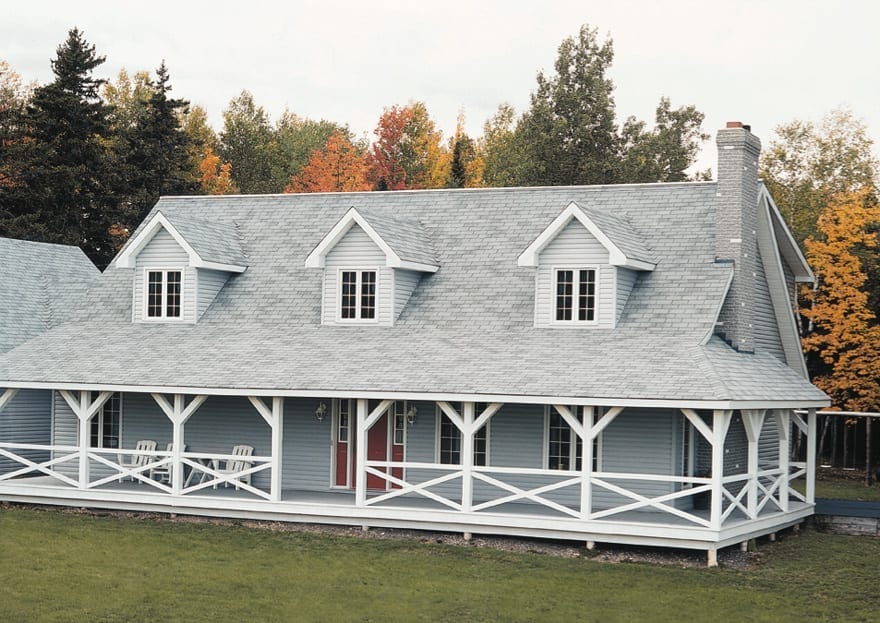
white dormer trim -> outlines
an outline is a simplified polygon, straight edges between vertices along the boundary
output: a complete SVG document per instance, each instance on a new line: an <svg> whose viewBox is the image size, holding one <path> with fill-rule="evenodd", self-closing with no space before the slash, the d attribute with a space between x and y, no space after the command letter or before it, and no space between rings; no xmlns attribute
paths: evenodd
<svg viewBox="0 0 880 623"><path fill-rule="evenodd" d="M382 251L386 258L385 266L394 268L433 273L439 271L439 266L405 260L401 258L356 209L352 207L323 238L305 260L305 268L324 268L327 255L354 225L358 225Z"/></svg>
<svg viewBox="0 0 880 623"><path fill-rule="evenodd" d="M171 223L160 210L154 216L146 226L134 236L120 253L115 260L116 266L120 268L135 268L137 256L159 232L161 228L168 232L186 253L189 257L189 266L197 268L224 271L234 273L243 273L247 267L243 266L213 262L204 260Z"/></svg>
<svg viewBox="0 0 880 623"><path fill-rule="evenodd" d="M609 263L614 266L619 266L642 271L653 271L656 266L654 263L627 257L623 251L605 234L601 230L581 209L575 202L571 202L562 212L525 250L518 258L518 265L524 267L539 267L539 257L541 253L573 219L578 220L600 243L609 252Z"/></svg>

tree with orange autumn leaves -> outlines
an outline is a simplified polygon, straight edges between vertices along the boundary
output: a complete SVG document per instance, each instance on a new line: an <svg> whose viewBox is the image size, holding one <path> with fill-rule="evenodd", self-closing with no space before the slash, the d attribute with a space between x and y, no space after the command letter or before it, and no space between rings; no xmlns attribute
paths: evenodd
<svg viewBox="0 0 880 623"><path fill-rule="evenodd" d="M222 162L219 156L215 154L211 147L207 147L205 155L199 164L200 178L200 185L202 190L209 195L217 195L236 194L238 190L231 176L232 165L228 162Z"/></svg>
<svg viewBox="0 0 880 623"><path fill-rule="evenodd" d="M806 353L815 353L821 361L821 369L812 380L833 399L833 406L840 409L858 411L879 411L880 405L880 324L869 303L865 259L875 255L878 247L877 229L880 224L880 208L872 189L868 188L837 194L824 209L818 220L818 235L805 240L807 258L815 272L818 282L816 288L802 293L807 303L801 311L811 322L814 330L802 339Z"/></svg>
<svg viewBox="0 0 880 623"><path fill-rule="evenodd" d="M336 192L346 192L371 190L366 178L367 163L363 148L353 144L345 132L335 131L322 148L314 151L309 161L299 174L292 176L288 185L285 189L285 193Z"/></svg>

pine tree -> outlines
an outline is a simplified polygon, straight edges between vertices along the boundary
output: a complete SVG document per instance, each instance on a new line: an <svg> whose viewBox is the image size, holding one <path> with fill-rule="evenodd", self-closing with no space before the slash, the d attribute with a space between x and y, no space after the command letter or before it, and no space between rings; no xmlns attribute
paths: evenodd
<svg viewBox="0 0 880 623"><path fill-rule="evenodd" d="M3 193L1 232L5 233L9 222L28 220L32 223L25 236L31 239L79 245L98 266L105 266L114 253L108 231L114 206L113 195L107 183L109 162L105 145L108 134L107 108L99 97L99 88L104 81L93 77L92 72L106 60L96 54L94 45L88 44L79 29L73 29L57 50L56 58L51 60L54 81L36 89L25 114L27 153L20 154L23 174L12 189Z"/></svg>

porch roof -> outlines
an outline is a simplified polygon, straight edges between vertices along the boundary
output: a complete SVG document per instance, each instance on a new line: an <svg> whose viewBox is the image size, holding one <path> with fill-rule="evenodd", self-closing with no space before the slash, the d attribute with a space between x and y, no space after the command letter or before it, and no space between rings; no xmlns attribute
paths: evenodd
<svg viewBox="0 0 880 623"><path fill-rule="evenodd" d="M739 354L711 335L730 277L730 266L716 264L714 242L715 182L697 183L220 197L165 197L155 206L174 223L210 221L235 229L248 270L232 276L196 324L131 323L133 270L111 264L77 310L74 319L0 357L0 385L25 382L279 390L369 391L691 400L782 400L825 401L825 395L769 354ZM572 202L592 212L613 214L639 235L657 263L654 271L640 273L615 328L534 328L534 268L517 266L518 255ZM430 238L440 271L424 275L393 327L320 325L322 272L305 267L305 257L352 206L382 224L418 223L418 237L397 243L414 249ZM397 226L382 229L391 237Z"/></svg>

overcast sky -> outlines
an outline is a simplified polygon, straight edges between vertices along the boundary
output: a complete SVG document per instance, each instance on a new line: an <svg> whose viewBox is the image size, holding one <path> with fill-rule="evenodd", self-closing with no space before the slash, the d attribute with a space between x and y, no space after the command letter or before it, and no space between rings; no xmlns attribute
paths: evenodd
<svg viewBox="0 0 880 623"><path fill-rule="evenodd" d="M559 43L586 22L614 40L615 59L610 74L615 83L618 122L631 114L651 122L659 97L668 96L674 106L693 104L706 115L704 129L712 134L728 120L746 121L767 145L775 125L796 119L818 120L832 108L846 106L867 123L872 137L880 141L880 3L875 0L766 0L762 1L662 0L490 0L415 2L377 0L345 2L339 0L270 2L160 0L152 2L19 0L5 10L0 27L0 55L27 81L50 82L50 60L71 27L79 27L107 60L95 75L114 78L119 69L154 70L164 58L172 76L173 94L205 107L216 130L221 128L223 108L243 89L249 89L274 120L287 107L298 115L347 123L357 134L370 136L384 107L420 99L447 136L454 128L458 110L465 110L469 134L480 135L483 122L505 101L520 111L527 107L538 70L552 71ZM715 150L711 142L705 146L699 165L714 167Z"/></svg>

